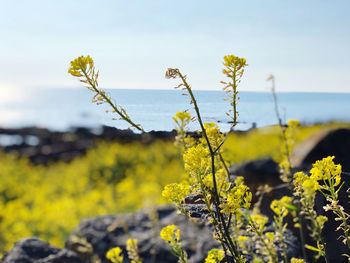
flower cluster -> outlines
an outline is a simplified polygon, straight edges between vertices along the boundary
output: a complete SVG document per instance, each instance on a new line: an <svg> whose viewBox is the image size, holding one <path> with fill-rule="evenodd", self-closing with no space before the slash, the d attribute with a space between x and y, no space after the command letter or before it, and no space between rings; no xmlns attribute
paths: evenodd
<svg viewBox="0 0 350 263"><path fill-rule="evenodd" d="M128 257L130 261L130 263L142 263L142 261L139 255L138 250L138 241L135 239L128 239L126 243L126 248L128 253Z"/></svg>
<svg viewBox="0 0 350 263"><path fill-rule="evenodd" d="M205 263L219 263L224 259L225 255L223 250L219 249L211 249L208 253L208 254L205 260Z"/></svg>
<svg viewBox="0 0 350 263"><path fill-rule="evenodd" d="M231 107L233 108L226 114L232 118L232 128L237 124L238 114L237 108L238 94L238 86L244 73L244 70L247 65L245 58L241 58L234 55L226 55L223 62L224 68L222 71L225 76L230 79L227 82L223 81L220 83L224 84L224 90L228 95Z"/></svg>
<svg viewBox="0 0 350 263"><path fill-rule="evenodd" d="M165 186L163 192L162 190L162 195L166 200L179 206L180 205L181 205L187 195L188 196L190 193L190 185L189 185L186 183L172 183Z"/></svg>
<svg viewBox="0 0 350 263"><path fill-rule="evenodd" d="M284 218L286 217L291 209L294 209L294 207L292 204L292 198L288 196L283 196L281 199L272 201L270 206L273 212L278 216Z"/></svg>
<svg viewBox="0 0 350 263"><path fill-rule="evenodd" d="M89 72L93 70L94 66L94 62L92 58L88 55L86 56L81 56L75 59L70 62L70 66L68 70L68 73L75 77L82 77Z"/></svg>
<svg viewBox="0 0 350 263"><path fill-rule="evenodd" d="M160 237L169 245L172 250L172 251L179 259L179 263L187 263L188 258L187 254L182 248L180 237L181 236L180 229L175 225L168 225L163 228L160 232Z"/></svg>
<svg viewBox="0 0 350 263"><path fill-rule="evenodd" d="M122 252L123 252L121 248L119 247L115 247L107 251L106 256L106 258L112 262L113 263L122 263L124 258Z"/></svg>
<svg viewBox="0 0 350 263"><path fill-rule="evenodd" d="M252 198L252 194L249 190L248 186L244 185L243 177L237 177L235 180L235 185L229 190L227 194L226 199L221 205L222 210L221 211L226 214L234 214L238 215L242 212L240 211L242 208L246 209L250 208Z"/></svg>
<svg viewBox="0 0 350 263"><path fill-rule="evenodd" d="M175 244L179 242L180 240L180 229L175 225L168 225L162 229L160 233L160 237L165 241L171 244Z"/></svg>

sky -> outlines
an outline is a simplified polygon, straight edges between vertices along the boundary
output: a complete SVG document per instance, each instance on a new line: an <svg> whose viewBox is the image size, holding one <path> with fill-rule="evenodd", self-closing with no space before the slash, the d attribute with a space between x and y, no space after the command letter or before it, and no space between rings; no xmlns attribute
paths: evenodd
<svg viewBox="0 0 350 263"><path fill-rule="evenodd" d="M187 76L194 89L210 90L218 90L222 88L220 82L224 77L221 72L222 58L225 54L233 54L246 58L249 65L241 84L240 91L268 91L269 84L266 80L269 74L275 74L277 91L299 91L350 92L350 0L263 0L236 1L232 0L179 0L175 1L157 0L98 0L21 0L11 1L0 0L0 90L20 89L24 92L30 88L44 87L48 88L79 87L79 82L67 74L68 62L80 55L90 55L94 58L96 66L100 71L100 86L104 88L157 89L172 89L176 83L165 79L164 74L167 67L177 67Z"/></svg>

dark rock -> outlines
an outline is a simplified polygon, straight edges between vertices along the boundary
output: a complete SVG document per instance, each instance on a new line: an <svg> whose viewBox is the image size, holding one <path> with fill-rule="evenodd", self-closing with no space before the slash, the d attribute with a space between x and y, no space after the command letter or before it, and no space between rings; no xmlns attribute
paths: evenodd
<svg viewBox="0 0 350 263"><path fill-rule="evenodd" d="M135 133L129 129L125 130L104 126L100 129L92 129L81 127L74 128L69 131L60 132L56 132L45 129L33 127L14 129L8 129L0 128L0 140L3 135L5 139L10 140L12 143L5 145L0 145L0 150L9 153L16 153L16 155L26 157L34 164L46 164L57 161L63 161L68 162L79 156L84 155L86 151L95 146L97 141L105 140L106 141L112 141L122 143L128 143L138 141L144 144L149 144L158 140L173 141L177 133L174 131L154 131L143 133Z"/></svg>
<svg viewBox="0 0 350 263"><path fill-rule="evenodd" d="M341 129L329 130L325 130L318 133L312 136L304 141L296 147L292 155L291 160L294 166L304 169L309 169L314 162L328 156L335 156L335 162L341 164L344 171L350 171L350 156L349 152L350 146L350 129L345 129Z"/></svg>
<svg viewBox="0 0 350 263"><path fill-rule="evenodd" d="M83 263L79 256L75 253L66 249L59 249L51 246L47 243L40 240L36 238L29 238L18 241L14 246L13 249L6 253L4 257L1 262L4 263Z"/></svg>
<svg viewBox="0 0 350 263"><path fill-rule="evenodd" d="M182 244L189 256L191 262L195 263L204 262L207 252L214 247L219 247L219 244L212 238L212 231L209 225L204 223L203 220L195 223L188 220L185 216L181 215L173 208L169 206L164 206L152 211L143 210L133 214L102 216L83 221L70 237L66 243L66 247L72 250L76 251L76 240L86 240L89 245L93 248L93 253L103 262L108 262L105 258L106 252L113 247L118 246L125 250L125 244L127 239L131 237L139 240L139 251L144 263L149 263L153 262L162 263L176 263L177 259L172 255L167 244L162 241L159 236L160 229L165 226L170 224L174 224L180 227L181 233ZM290 257L299 255L298 248L298 242L291 232L287 231L286 239L290 245L288 253ZM85 253L82 257L87 258Z"/></svg>
<svg viewBox="0 0 350 263"><path fill-rule="evenodd" d="M162 241L159 236L160 229L165 226L170 224L174 224L180 227L182 236L182 243L192 262L203 262L208 250L219 245L212 237L212 232L209 227L203 224L198 224L188 221L185 216L181 215L173 208L169 206L163 206L154 211L140 210L142 211L133 214L129 214L110 216L103 216L90 219L83 221L67 241L66 246L71 249L74 249L75 245L76 236L85 239L93 248L94 253L104 262L108 262L105 258L106 253L111 247L119 246L124 250L126 241L130 237L137 238L139 243L139 251L144 263L153 262L161 262L176 263L177 259L171 253L167 244Z"/></svg>
<svg viewBox="0 0 350 263"><path fill-rule="evenodd" d="M270 204L272 200L280 198L285 195L289 195L292 193L287 188L280 178L279 165L271 158L262 158L264 159L259 159L245 162L237 165L233 165L230 169L231 179L234 180L235 176L243 176L246 184L250 189L253 194L253 198L252 203L254 204L259 201L261 202L259 207L262 213L266 215L271 219L273 218L273 213L270 208ZM263 197L260 201L257 193L261 192L260 188L265 185L267 185L271 188L271 192L264 193Z"/></svg>
<svg viewBox="0 0 350 263"><path fill-rule="evenodd" d="M291 160L294 166L301 170L308 172L314 162L328 156L335 156L334 162L342 165L342 179L344 183L343 187L339 192L339 202L348 214L350 210L349 194L345 192L350 188L350 129L336 129L334 130L324 130L312 136L297 146L293 152ZM325 225L323 233L325 240L327 253L329 257L330 262L346 262L345 258L341 255L348 252L345 245L338 239L342 232L336 230L340 223L335 221L334 215L330 212L326 213L323 208L326 202L322 195L317 196L315 208L318 214L322 214L328 216L329 220Z"/></svg>
<svg viewBox="0 0 350 263"><path fill-rule="evenodd" d="M282 182L279 177L279 167L277 163L271 158L262 158L264 159L259 159L245 162L237 165L232 166L230 169L230 173L234 175L242 176L245 178L245 182L249 185L255 185L259 186L264 184L268 184L271 186L279 185Z"/></svg>

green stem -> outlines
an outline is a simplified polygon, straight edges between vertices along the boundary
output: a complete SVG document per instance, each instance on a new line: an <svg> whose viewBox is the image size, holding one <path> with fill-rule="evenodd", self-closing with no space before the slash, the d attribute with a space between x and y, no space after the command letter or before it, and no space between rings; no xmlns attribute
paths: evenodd
<svg viewBox="0 0 350 263"><path fill-rule="evenodd" d="M178 70L178 74L191 98L197 117L200 126L208 148L210 154L213 185L214 191L213 195L215 208L220 222L223 228L224 235L222 236L226 239L227 245L232 255L238 260L239 254L237 249L234 245L229 233L229 231L222 214L220 211L220 203L215 173L215 153L209 139L204 126L196 100L192 91L184 76Z"/></svg>
<svg viewBox="0 0 350 263"><path fill-rule="evenodd" d="M88 75L86 71L87 70L85 70L81 68L81 70L85 77L88 83L94 91L102 97L112 108L123 120L127 122L133 127L138 130L142 132L145 132L142 127L141 127L135 123L129 118L123 114L105 93L98 89L98 88L93 81Z"/></svg>

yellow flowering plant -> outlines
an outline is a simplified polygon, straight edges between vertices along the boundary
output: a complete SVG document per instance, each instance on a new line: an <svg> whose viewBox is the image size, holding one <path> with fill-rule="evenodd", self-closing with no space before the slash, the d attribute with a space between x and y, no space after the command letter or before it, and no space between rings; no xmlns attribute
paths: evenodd
<svg viewBox="0 0 350 263"><path fill-rule="evenodd" d="M182 248L181 241L181 233L179 228L175 225L168 225L163 228L160 232L160 237L169 245L171 249L173 254L179 259L178 263L187 263L188 261L188 257L186 253Z"/></svg>
<svg viewBox="0 0 350 263"><path fill-rule="evenodd" d="M178 68L169 68L166 72L166 78L181 80L177 87L183 90L188 96L194 112L193 118L189 111L178 112L173 119L175 123L177 134L176 142L181 148L186 177L181 182L166 184L161 194L166 200L175 204L181 212L186 213L186 196L193 195L198 197L206 207L206 214L213 228L213 236L220 242L222 249L216 249L209 251L205 262L235 262L244 263L250 255L253 262L279 262L281 257L284 263L293 262L303 262L302 259L288 258L287 251L287 244L284 239L287 228L286 217L290 214L296 218L303 217L311 222L309 230L317 246L307 245L307 248L317 252L316 259L322 256L327 260L321 236L322 229L327 220L324 216L318 215L314 212L315 193L319 192L324 195L328 203L325 207L326 211L331 210L337 216L336 220L341 222L339 229L344 232L343 241L349 248L349 226L347 222L349 215L338 203L338 192L341 187L341 166L333 164L333 157L328 157L315 163L310 172L310 176L303 173L297 173L292 178L292 167L290 159L291 150L294 144L294 133L300 122L293 120L289 121L287 125L283 125L278 110L276 96L274 92L274 80L272 76L276 112L282 132L283 147L280 160L281 178L288 187L294 190L294 198L286 196L272 202L270 206L274 214L274 229L267 231L268 218L257 211L250 211L252 199L252 194L242 178L238 176L233 181L230 176L223 152L227 136L221 132L217 124L213 123L204 123L201 114L194 92L185 75ZM77 78L95 93L94 100L97 104L107 103L118 116L138 131L144 131L141 125L135 123L121 106L115 104L107 93L98 87L98 74L91 56L82 56L72 61L68 72ZM224 67L223 73L229 80L223 83L232 107L229 114L232 123L231 130L235 127L238 122L237 102L238 98L238 86L241 81L247 64L245 59L232 55L226 55L223 62ZM180 231L176 225L170 225L163 228L160 233L160 237L168 243L173 253L179 258L179 262L188 262L188 256L181 246ZM136 240L129 240L127 244L128 258L134 262L141 262L138 256ZM201 130L193 137L189 135L188 126L192 121L196 121ZM122 253L117 249L111 252L108 256L114 260L120 260ZM301 220L296 219L297 224L301 225ZM282 253L278 252L281 247Z"/></svg>
<svg viewBox="0 0 350 263"><path fill-rule="evenodd" d="M142 263L142 261L139 255L138 248L138 241L135 239L129 238L126 243L126 248L128 255L128 257L130 261L130 263Z"/></svg>
<svg viewBox="0 0 350 263"><path fill-rule="evenodd" d="M219 263L224 259L225 255L223 250L219 249L210 249L212 250L208 251L208 254L205 260L205 263Z"/></svg>
<svg viewBox="0 0 350 263"><path fill-rule="evenodd" d="M119 247L115 247L107 251L106 256L106 257L110 262L115 263L123 263L123 260L124 258L122 249Z"/></svg>

